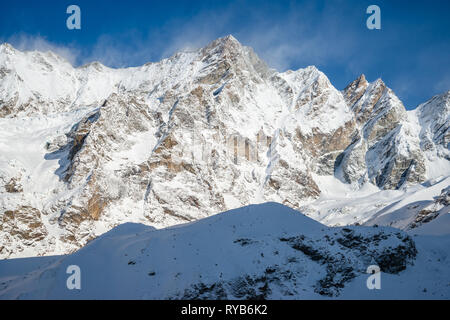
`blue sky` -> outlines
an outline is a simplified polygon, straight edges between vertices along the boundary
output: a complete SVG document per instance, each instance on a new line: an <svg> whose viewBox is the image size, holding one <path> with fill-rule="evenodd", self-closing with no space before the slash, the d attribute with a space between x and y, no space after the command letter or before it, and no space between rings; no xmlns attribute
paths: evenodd
<svg viewBox="0 0 450 320"><path fill-rule="evenodd" d="M392 88L409 109L439 93L450 89L450 1L363 0L293 1L203 1L199 0L181 1L154 1L132 0L122 1L90 0L52 1L46 0L14 1L2 1L0 5L0 42L8 42L20 49L52 50L67 58L76 66L96 60L113 67L135 66L167 57L181 49L202 47L212 40L232 33L242 44L252 46L260 57L273 67L281 71L315 65L326 74L338 89L342 89L363 72L370 82L380 77ZM66 7L76 3L81 9L81 30L67 30L66 25ZM381 9L381 30L370 30L366 28L366 7L376 3Z"/></svg>

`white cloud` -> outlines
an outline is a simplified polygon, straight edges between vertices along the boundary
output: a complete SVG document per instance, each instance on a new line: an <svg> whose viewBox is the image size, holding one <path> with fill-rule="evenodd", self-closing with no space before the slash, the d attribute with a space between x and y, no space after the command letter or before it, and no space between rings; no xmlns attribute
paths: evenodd
<svg viewBox="0 0 450 320"><path fill-rule="evenodd" d="M64 58L69 61L72 65L76 65L79 59L80 55L80 50L73 46L59 45L55 43L49 41L45 38L39 35L35 36L24 34L16 34L7 39L6 42L10 43L14 47L19 50L24 51L34 51L34 50L43 52L50 51Z"/></svg>
<svg viewBox="0 0 450 320"><path fill-rule="evenodd" d="M91 48L78 49L75 45L63 46L52 42L43 37L18 34L6 40L20 50L34 50L45 51L50 50L62 56L75 65L85 64L94 61L98 61L110 67L118 67L135 66L169 57L178 51L203 47L212 40L231 33L244 44L253 47L256 53L272 67L282 71L293 66L302 67L312 64L324 63L331 59L339 59L347 53L353 42L351 31L347 32L340 36L340 46L334 46L334 40L337 36L335 31L342 19L336 19L336 8L331 5L325 7L319 19L327 23L317 23L317 13L313 14L314 8L309 4L292 4L286 15L281 19L260 13L268 8L253 8L248 13L247 20L236 23L236 13L242 9L235 3L227 6L222 10L204 10L186 19L170 20L156 30L143 33L143 31L129 30L121 34L107 35L100 36Z"/></svg>
<svg viewBox="0 0 450 320"><path fill-rule="evenodd" d="M450 75L446 74L447 75L444 75L439 79L434 88L438 93L442 93L450 90Z"/></svg>

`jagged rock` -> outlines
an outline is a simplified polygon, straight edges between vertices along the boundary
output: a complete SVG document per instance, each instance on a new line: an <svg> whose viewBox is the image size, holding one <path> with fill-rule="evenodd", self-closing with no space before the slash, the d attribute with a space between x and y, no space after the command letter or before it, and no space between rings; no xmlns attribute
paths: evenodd
<svg viewBox="0 0 450 320"><path fill-rule="evenodd" d="M338 176L348 183L356 183L360 185L368 180L380 187L386 189L397 189L407 183L413 184L423 182L426 177L425 159L420 149L419 137L413 123L401 102L389 88L379 79L373 83L368 83L362 75L343 91L348 103L350 104L359 125L357 138L349 146L340 157L336 170Z"/></svg>
<svg viewBox="0 0 450 320"><path fill-rule="evenodd" d="M444 94L435 96L427 102L422 104L415 110L415 114L421 127L420 134L420 139L421 149L425 151L426 156L430 159L442 158L450 160L450 91L444 92Z"/></svg>
<svg viewBox="0 0 450 320"><path fill-rule="evenodd" d="M11 246L16 243L19 243L18 250L22 251L26 247L33 247L40 241L44 240L48 234L48 231L42 221L41 213L38 209L28 206L21 206L13 210L4 211L1 218L0 230L2 246L1 254L6 257L16 253L11 250Z"/></svg>
<svg viewBox="0 0 450 320"><path fill-rule="evenodd" d="M5 183L5 188L6 192L11 193L18 193L23 192L23 189L18 180L14 178L10 178L12 179L6 184Z"/></svg>
<svg viewBox="0 0 450 320"><path fill-rule="evenodd" d="M407 229L413 229L418 227L425 223L427 223L435 219L442 214L448 214L450 211L450 186L441 191L441 193L439 196L435 197L434 201L433 201L421 209L416 215L413 222L410 223L407 227Z"/></svg>

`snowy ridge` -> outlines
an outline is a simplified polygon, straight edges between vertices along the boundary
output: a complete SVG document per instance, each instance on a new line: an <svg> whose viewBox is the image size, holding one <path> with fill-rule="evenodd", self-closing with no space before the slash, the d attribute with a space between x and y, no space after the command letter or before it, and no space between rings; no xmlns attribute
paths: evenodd
<svg viewBox="0 0 450 320"><path fill-rule="evenodd" d="M430 246L436 238L421 236L410 236L393 228L381 227L377 228L363 227L329 228L287 207L272 202L240 208L196 222L160 230L138 224L124 224L94 240L77 252L68 256L8 260L0 261L0 299L7 299L324 299L334 298L383 299L449 299L449 236L439 237L440 246ZM381 266L382 290L366 290L367 266L374 263ZM67 276L66 269L68 265L78 265L81 270L81 290L67 290L66 285Z"/></svg>

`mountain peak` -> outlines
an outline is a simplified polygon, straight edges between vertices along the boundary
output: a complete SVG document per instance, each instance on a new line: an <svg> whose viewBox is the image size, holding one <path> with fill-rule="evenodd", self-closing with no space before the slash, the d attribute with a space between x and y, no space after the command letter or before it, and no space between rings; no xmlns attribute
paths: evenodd
<svg viewBox="0 0 450 320"><path fill-rule="evenodd" d="M235 42L239 43L239 41L231 34L228 35L218 39L219 40L231 42Z"/></svg>
<svg viewBox="0 0 450 320"><path fill-rule="evenodd" d="M101 62L97 61L92 61L94 62L90 62L79 67L77 68L80 69L94 68L100 71L104 69L105 67Z"/></svg>
<svg viewBox="0 0 450 320"><path fill-rule="evenodd" d="M366 79L365 75L361 74L358 78L351 82L343 91L344 96L347 101L349 104L351 106L362 97L362 96L368 87L369 83Z"/></svg>
<svg viewBox="0 0 450 320"><path fill-rule="evenodd" d="M227 45L231 45L242 46L242 45L233 35L229 34L229 35L219 38L213 41L214 42L221 43Z"/></svg>
<svg viewBox="0 0 450 320"><path fill-rule="evenodd" d="M347 87L343 90L346 91L353 88L353 89L362 88L364 87L365 88L367 87L369 83L366 78L364 74L361 74L354 80L349 84L348 83Z"/></svg>
<svg viewBox="0 0 450 320"><path fill-rule="evenodd" d="M0 53L12 53L16 51L16 50L13 46L8 43L5 42L5 43L0 44Z"/></svg>
<svg viewBox="0 0 450 320"><path fill-rule="evenodd" d="M255 72L260 76L264 78L270 75L274 70L270 69L264 61L259 58L252 48L241 44L236 38L231 35L227 35L227 36L214 40L205 47L201 49L202 58L208 60L211 64L213 61L223 63L227 68L231 66L241 70L245 70Z"/></svg>
<svg viewBox="0 0 450 320"><path fill-rule="evenodd" d="M380 78L377 78L373 83L375 86L379 86L386 87L386 85L384 81Z"/></svg>
<svg viewBox="0 0 450 320"><path fill-rule="evenodd" d="M208 52L212 50L215 52L217 51L221 53L230 52L241 52L243 49L243 45L235 38L231 35L227 35L227 36L216 39L209 43L204 49L204 50L209 51Z"/></svg>
<svg viewBox="0 0 450 320"><path fill-rule="evenodd" d="M356 79L359 81L366 81L366 78L364 74L362 74Z"/></svg>

